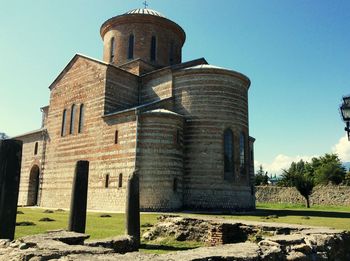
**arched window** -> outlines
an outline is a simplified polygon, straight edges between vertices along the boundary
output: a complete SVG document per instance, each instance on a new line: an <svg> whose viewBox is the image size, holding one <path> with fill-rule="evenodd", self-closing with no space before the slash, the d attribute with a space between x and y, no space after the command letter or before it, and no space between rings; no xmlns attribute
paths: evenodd
<svg viewBox="0 0 350 261"><path fill-rule="evenodd" d="M233 133L231 129L226 129L224 133L224 179L227 180L232 180L234 176L234 171L233 152Z"/></svg>
<svg viewBox="0 0 350 261"><path fill-rule="evenodd" d="M241 131L240 138L240 145L239 149L240 161L240 172L241 174L245 174L246 173L246 169L245 152L245 134L242 132Z"/></svg>
<svg viewBox="0 0 350 261"><path fill-rule="evenodd" d="M134 36L132 33L129 37L128 53L128 59L133 59L134 55Z"/></svg>
<svg viewBox="0 0 350 261"><path fill-rule="evenodd" d="M73 104L71 108L71 112L70 125L70 132L68 133L73 134L74 132L75 122L76 108L75 104Z"/></svg>
<svg viewBox="0 0 350 261"><path fill-rule="evenodd" d="M250 160L251 164L254 164L254 152L252 147L250 147Z"/></svg>
<svg viewBox="0 0 350 261"><path fill-rule="evenodd" d="M79 116L79 120L78 133L81 133L83 131L84 119L84 104L82 104L80 105Z"/></svg>
<svg viewBox="0 0 350 261"><path fill-rule="evenodd" d="M35 145L34 151L34 155L37 155L38 151L38 142L36 142Z"/></svg>
<svg viewBox="0 0 350 261"><path fill-rule="evenodd" d="M123 175L124 174L120 173L118 179L118 188L121 188L122 187L123 179Z"/></svg>
<svg viewBox="0 0 350 261"><path fill-rule="evenodd" d="M179 146L180 144L180 130L176 130L176 132L174 134L174 144Z"/></svg>
<svg viewBox="0 0 350 261"><path fill-rule="evenodd" d="M65 108L63 111L62 118L61 133L61 135L62 137L66 135L66 114L67 110Z"/></svg>
<svg viewBox="0 0 350 261"><path fill-rule="evenodd" d="M178 188L178 179L176 178L174 178L173 183L173 191L176 192L177 192Z"/></svg>
<svg viewBox="0 0 350 261"><path fill-rule="evenodd" d="M170 44L169 55L169 60L171 66L174 62L174 42L171 42Z"/></svg>
<svg viewBox="0 0 350 261"><path fill-rule="evenodd" d="M156 37L154 36L152 36L151 41L151 51L150 55L151 61L155 61L156 59Z"/></svg>
<svg viewBox="0 0 350 261"><path fill-rule="evenodd" d="M118 130L116 130L115 133L115 142L114 140L115 144L118 144Z"/></svg>
<svg viewBox="0 0 350 261"><path fill-rule="evenodd" d="M105 188L108 188L109 186L109 174L106 174L105 179Z"/></svg>
<svg viewBox="0 0 350 261"><path fill-rule="evenodd" d="M113 36L110 41L110 62L111 64L114 60L115 54L115 39Z"/></svg>

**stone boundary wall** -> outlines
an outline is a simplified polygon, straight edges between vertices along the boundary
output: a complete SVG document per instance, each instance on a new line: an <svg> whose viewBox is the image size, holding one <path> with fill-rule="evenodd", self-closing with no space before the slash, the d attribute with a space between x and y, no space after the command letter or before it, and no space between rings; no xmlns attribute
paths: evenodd
<svg viewBox="0 0 350 261"><path fill-rule="evenodd" d="M300 204L304 204L305 200L300 194L294 187L263 186L256 186L256 203L283 203ZM328 185L326 186L319 186L315 187L313 192L310 198L311 204L324 205L331 205L350 206L350 186L340 186Z"/></svg>

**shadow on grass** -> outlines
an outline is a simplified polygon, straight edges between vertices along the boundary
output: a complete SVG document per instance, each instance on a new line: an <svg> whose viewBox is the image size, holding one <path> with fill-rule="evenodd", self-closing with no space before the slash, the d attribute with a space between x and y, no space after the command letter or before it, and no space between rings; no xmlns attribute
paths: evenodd
<svg viewBox="0 0 350 261"><path fill-rule="evenodd" d="M280 217L287 216L303 216L316 217L337 218L350 218L350 213L344 212L335 212L329 211L311 210L313 209L307 210L284 210L264 209L259 209L253 212L243 214L245 215L258 216L262 217L272 215L276 215Z"/></svg>
<svg viewBox="0 0 350 261"><path fill-rule="evenodd" d="M264 217L272 215L277 215L278 217L291 216L298 216L302 217L306 216L313 217L338 218L349 218L350 220L350 213L348 212L323 211L319 210L313 210L312 208L309 210L289 210L285 209L281 210L271 209L257 209L256 211L244 212L234 212L230 213L226 212L219 213L201 212L191 212L192 214L203 215L211 215L216 216L220 215L229 216L240 216L244 217L245 216L249 216Z"/></svg>
<svg viewBox="0 0 350 261"><path fill-rule="evenodd" d="M141 244L140 247L141 249L152 250L157 250L174 251L181 251L194 249L199 247L183 247L169 246L165 245L147 244Z"/></svg>

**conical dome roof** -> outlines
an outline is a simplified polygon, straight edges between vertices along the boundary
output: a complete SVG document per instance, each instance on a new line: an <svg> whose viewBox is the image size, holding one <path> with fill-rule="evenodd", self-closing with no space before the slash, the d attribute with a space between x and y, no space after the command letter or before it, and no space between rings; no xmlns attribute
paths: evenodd
<svg viewBox="0 0 350 261"><path fill-rule="evenodd" d="M141 8L137 9L134 9L129 11L123 14L139 14L150 15L166 18L164 15L157 11L151 9L145 8Z"/></svg>

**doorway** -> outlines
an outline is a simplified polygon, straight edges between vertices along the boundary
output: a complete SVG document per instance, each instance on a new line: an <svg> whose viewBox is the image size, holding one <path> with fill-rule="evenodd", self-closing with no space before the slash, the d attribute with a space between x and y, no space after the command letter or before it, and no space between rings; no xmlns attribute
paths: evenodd
<svg viewBox="0 0 350 261"><path fill-rule="evenodd" d="M38 166L36 165L34 165L31 170L30 172L29 183L28 194L27 205L30 206L37 206L38 204L38 196L40 180L39 177L40 171Z"/></svg>

